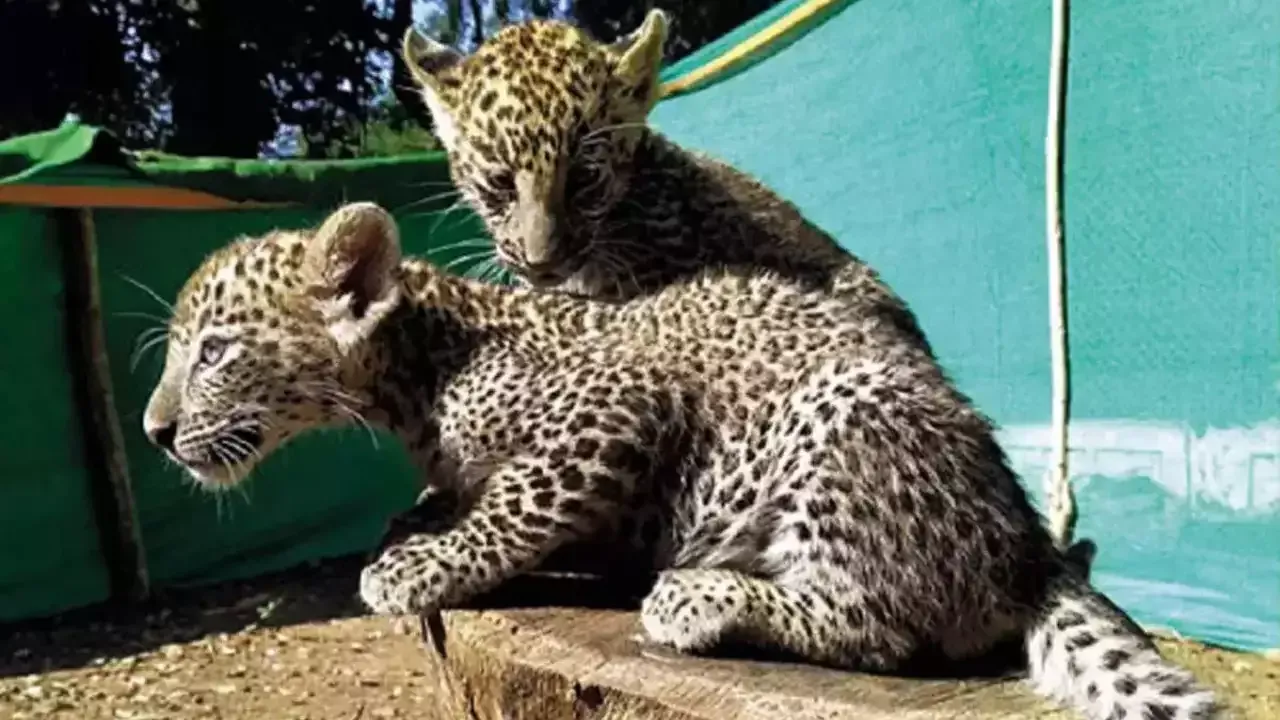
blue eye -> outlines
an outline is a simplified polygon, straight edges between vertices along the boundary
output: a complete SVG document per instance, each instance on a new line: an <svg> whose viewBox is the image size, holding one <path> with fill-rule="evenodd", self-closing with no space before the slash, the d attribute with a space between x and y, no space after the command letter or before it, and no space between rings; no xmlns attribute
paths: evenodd
<svg viewBox="0 0 1280 720"><path fill-rule="evenodd" d="M217 337L206 337L201 345L199 358L202 364L207 365L212 365L217 363L223 356L226 350L227 344L224 339Z"/></svg>

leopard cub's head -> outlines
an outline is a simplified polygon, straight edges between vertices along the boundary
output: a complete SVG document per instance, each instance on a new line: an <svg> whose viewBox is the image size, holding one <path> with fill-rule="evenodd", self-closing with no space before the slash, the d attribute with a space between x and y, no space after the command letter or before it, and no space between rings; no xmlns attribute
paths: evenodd
<svg viewBox="0 0 1280 720"><path fill-rule="evenodd" d="M400 302L400 248L394 219L376 205L361 203L341 207L314 230L278 231L261 237L240 239L208 256L180 290L169 325L164 369L145 410L143 425L147 437L201 485L213 489L227 488L244 479L256 464L286 440L310 428L347 424L361 405L359 384L369 359L373 333Z"/></svg>
<svg viewBox="0 0 1280 720"><path fill-rule="evenodd" d="M635 150L659 91L658 77L668 25L663 11L652 10L638 30L612 44L599 42L566 22L538 21L505 27L467 57L410 29L404 39L402 53L431 112L436 133L448 152L454 183L484 220L495 241L499 259L521 277L537 285L555 285L572 273L586 258L591 243L609 232L603 221L627 189Z"/></svg>

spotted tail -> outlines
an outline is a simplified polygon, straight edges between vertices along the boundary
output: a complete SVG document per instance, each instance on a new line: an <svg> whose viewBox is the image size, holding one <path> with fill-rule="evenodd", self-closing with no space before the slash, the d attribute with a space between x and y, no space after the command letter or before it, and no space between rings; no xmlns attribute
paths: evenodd
<svg viewBox="0 0 1280 720"><path fill-rule="evenodd" d="M1031 681L1039 692L1077 710L1090 720L1207 720L1224 717L1210 690L1198 684L1189 672L1165 660L1149 637L1122 611L1075 572L1066 571L1054 582L1042 620L1028 633L1027 648Z"/></svg>

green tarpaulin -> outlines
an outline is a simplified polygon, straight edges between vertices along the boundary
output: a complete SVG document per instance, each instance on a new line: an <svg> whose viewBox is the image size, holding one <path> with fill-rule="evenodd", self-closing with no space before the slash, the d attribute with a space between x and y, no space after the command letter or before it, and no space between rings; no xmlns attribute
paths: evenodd
<svg viewBox="0 0 1280 720"><path fill-rule="evenodd" d="M149 191L153 197L175 194L176 189L210 194L224 201L328 207L347 201L376 200L388 208L410 209L416 212L435 210L452 205L453 198L436 197L452 190L443 153L430 153L392 158L331 161L290 161L189 157L180 157L152 151L137 152L123 149L112 135L94 127L70 123L53 130L0 142L0 187L20 186L42 188L70 186L81 188L83 202L93 203L99 196L91 188Z"/></svg>

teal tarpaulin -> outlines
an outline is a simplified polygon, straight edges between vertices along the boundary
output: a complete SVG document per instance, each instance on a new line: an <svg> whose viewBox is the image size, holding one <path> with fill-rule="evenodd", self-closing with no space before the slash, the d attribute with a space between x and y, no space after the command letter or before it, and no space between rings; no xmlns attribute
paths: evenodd
<svg viewBox="0 0 1280 720"><path fill-rule="evenodd" d="M1096 581L1142 621L1247 649L1280 646L1280 247L1280 2L1086 1L1072 2L1066 187L1073 405L1070 464L1082 512L1079 533L1100 542ZM711 152L763 178L880 271L915 308L944 362L964 390L1003 426L1003 443L1026 482L1041 498L1050 458L1050 389L1043 181L1050 25L1050 3L859 0L770 57L725 80L660 104L655 122L676 141Z"/></svg>

